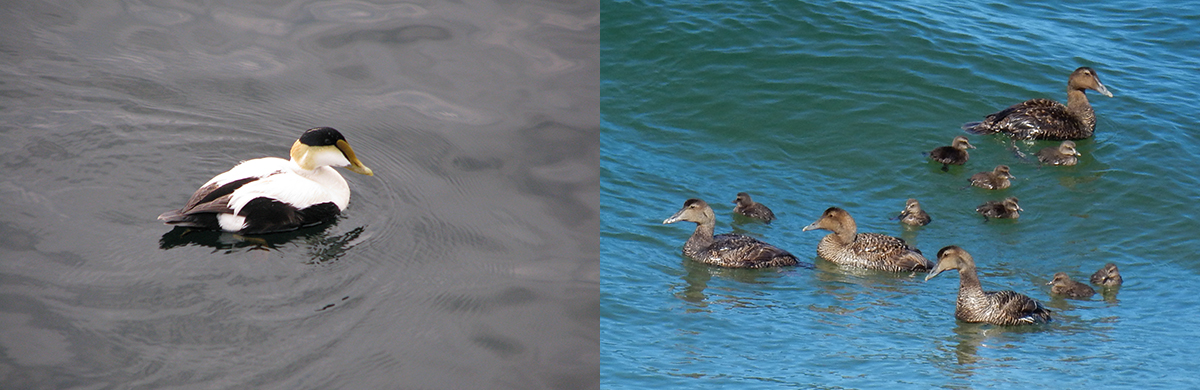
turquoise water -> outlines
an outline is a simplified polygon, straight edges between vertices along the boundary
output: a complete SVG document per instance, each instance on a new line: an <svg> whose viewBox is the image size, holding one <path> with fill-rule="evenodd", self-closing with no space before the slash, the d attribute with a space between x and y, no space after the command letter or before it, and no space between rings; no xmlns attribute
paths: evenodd
<svg viewBox="0 0 1200 390"><path fill-rule="evenodd" d="M1197 387L1200 287L1196 213L1198 145L1195 124L1200 8L1128 1L943 5L920 2L710 2L606 1L602 7L601 162L601 375L604 388L871 388L1086 387L1090 388ZM815 257L815 245L826 232L800 232L829 206L845 207L856 219L860 230L902 236L932 257L943 245L959 245L974 254L985 290L1012 289L1039 300L1055 312L1053 324L1014 328L961 323L952 317L959 275L952 271L926 282L923 274L888 274L841 269ZM921 155L963 133L958 126L1027 98L1046 97L1065 102L1065 77L1078 66L1093 66L1115 97L1088 94L1098 115L1097 136L1077 143L1083 156L1075 167L1042 167L1023 157L1056 142L1013 142L1001 136L968 136L976 147L968 164L945 172ZM816 269L728 270L696 264L678 253L694 224L660 224L692 196L704 199L717 211L717 233L733 231L759 237L816 264ZM1126 282L1119 291L1080 301L1051 297L1046 283L1060 270L1081 281L1108 261L1119 265ZM732 199L743 190L774 209L778 219L769 225L731 218ZM979 203L1017 195L1025 211L1019 220L985 222L972 211ZM1010 189L992 192L966 187L968 175L1007 163L1017 179ZM910 196L920 199L934 222L911 230L892 220Z"/></svg>

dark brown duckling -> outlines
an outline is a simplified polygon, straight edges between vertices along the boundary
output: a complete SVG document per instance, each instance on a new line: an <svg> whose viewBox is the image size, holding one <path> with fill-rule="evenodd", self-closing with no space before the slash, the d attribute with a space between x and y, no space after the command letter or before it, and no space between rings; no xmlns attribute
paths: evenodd
<svg viewBox="0 0 1200 390"><path fill-rule="evenodd" d="M732 233L713 235L715 224L715 215L710 206L700 199L687 199L682 209L669 218L663 221L663 225L681 221L695 222L697 226L693 234L685 244L682 251L684 255L696 261L711 265L735 268L762 268L795 265L799 263L795 256L781 249L751 237Z"/></svg>
<svg viewBox="0 0 1200 390"><path fill-rule="evenodd" d="M832 231L818 243L817 252L819 256L839 265L895 272L926 271L934 265L921 254L919 250L909 245L902 239L881 234L871 233L857 233L856 223L849 213L837 207L831 207L825 211L819 219L802 229L802 231L821 229Z"/></svg>
<svg viewBox="0 0 1200 390"><path fill-rule="evenodd" d="M931 222L931 218L921 207L919 202L914 198L906 199L906 204L904 209L898 216L892 219L900 219L902 223L912 226L923 226Z"/></svg>
<svg viewBox="0 0 1200 390"><path fill-rule="evenodd" d="M733 211L748 217L760 220L769 224L775 217L772 211L766 206L760 203L753 201L748 193L744 192L739 192L737 198L732 202L736 205Z"/></svg>
<svg viewBox="0 0 1200 390"><path fill-rule="evenodd" d="M1068 140L1061 143L1058 147L1047 147L1042 149L1035 154L1041 163L1049 165L1055 165L1072 166L1078 164L1078 156L1082 155L1077 151L1075 142Z"/></svg>
<svg viewBox="0 0 1200 390"><path fill-rule="evenodd" d="M1006 218L1015 219L1019 217L1019 212L1024 211L1018 204L1018 199L1015 197L1008 197L1001 201L988 201L976 208L977 212L986 218Z"/></svg>
<svg viewBox="0 0 1200 390"><path fill-rule="evenodd" d="M1051 312L1039 302L1027 296L1010 290L1000 291L983 291L976 270L975 264L970 254L960 247L952 245L943 248L937 253L938 264L924 280L928 280L946 270L955 269L959 271L960 283L956 304L955 317L965 322L986 323L1005 326L1051 322Z"/></svg>
<svg viewBox="0 0 1200 390"><path fill-rule="evenodd" d="M951 145L938 147L932 150L929 155L932 160L943 164L942 171L948 171L948 165L963 165L969 159L968 148L972 149L976 148L971 145L966 137L961 135L955 137L952 141Z"/></svg>
<svg viewBox="0 0 1200 390"><path fill-rule="evenodd" d="M1004 133L1015 139L1084 139L1093 136L1096 120L1094 111L1088 100L1084 91L1089 88L1109 97L1113 96L1100 81L1095 70L1088 67L1079 67L1068 78L1068 103L1064 105L1056 101L1047 99L1031 99L987 116L983 121L964 124L963 129L975 134L985 134Z"/></svg>
<svg viewBox="0 0 1200 390"><path fill-rule="evenodd" d="M1107 263L1106 265L1091 276L1090 281L1094 284L1109 287L1118 286L1122 284L1123 280L1116 265L1112 263Z"/></svg>
<svg viewBox="0 0 1200 390"><path fill-rule="evenodd" d="M1046 284L1051 285L1051 293L1057 295L1062 295L1074 298L1088 298L1095 294L1095 290L1083 283L1072 280L1065 272L1057 272L1054 276L1051 282Z"/></svg>
<svg viewBox="0 0 1200 390"><path fill-rule="evenodd" d="M972 186L990 190L1006 189L1010 187L1011 183L1009 179L1016 178L1010 172L1010 168L1006 165L997 165L992 172L980 172L971 176L969 180Z"/></svg>

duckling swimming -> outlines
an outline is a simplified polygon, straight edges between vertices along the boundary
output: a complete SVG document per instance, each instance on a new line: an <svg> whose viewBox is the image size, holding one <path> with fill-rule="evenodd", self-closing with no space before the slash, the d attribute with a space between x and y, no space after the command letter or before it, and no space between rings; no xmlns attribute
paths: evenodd
<svg viewBox="0 0 1200 390"><path fill-rule="evenodd" d="M1009 179L1016 178L1010 172L1010 168L1006 165L997 165L992 172L980 172L973 175L969 178L971 185L977 187L990 190L1006 189L1010 187L1011 183Z"/></svg>
<svg viewBox="0 0 1200 390"><path fill-rule="evenodd" d="M766 206L760 203L753 201L748 193L744 192L739 192L737 198L732 202L736 205L733 211L748 217L761 220L769 224L775 217L772 211Z"/></svg>
<svg viewBox="0 0 1200 390"><path fill-rule="evenodd" d="M988 201L976 208L977 212L986 218L1004 218L1015 219L1019 217L1019 212L1024 211L1018 204L1018 199L1015 197L1008 197L1001 201Z"/></svg>
<svg viewBox="0 0 1200 390"><path fill-rule="evenodd" d="M952 245L943 248L937 253L938 264L925 279L927 281L944 271L952 269L958 270L960 278L960 285L956 303L955 318L966 322L985 323L1006 326L1051 322L1051 312L1043 307L1041 303L1027 296L1010 290L1000 291L983 291L972 256L960 247Z"/></svg>
<svg viewBox="0 0 1200 390"><path fill-rule="evenodd" d="M274 157L267 157L243 161L228 171L215 176L196 191L183 208L162 213L158 218L168 224L191 228L221 230L246 234L260 234L287 231L331 221L348 205L350 191L346 181L333 167L344 167L353 172L373 177L373 172L359 161L342 134L333 128L321 127L308 130L292 145L290 161Z"/></svg>
<svg viewBox="0 0 1200 390"><path fill-rule="evenodd" d="M1067 140L1061 143L1058 147L1047 147L1042 149L1035 154L1041 163L1049 165L1055 165L1072 166L1078 164L1078 156L1082 155L1077 151L1075 141Z"/></svg>
<svg viewBox="0 0 1200 390"><path fill-rule="evenodd" d="M932 150L929 154L930 158L935 161L943 164L942 171L948 171L948 165L952 164L957 165L963 165L969 159L968 148L973 149L976 147L971 145L966 137L961 135L955 137L952 141L951 145L938 147Z"/></svg>
<svg viewBox="0 0 1200 390"><path fill-rule="evenodd" d="M912 226L923 226L931 222L931 218L921 207L919 202L914 198L910 198L906 200L906 204L904 209L898 216L892 219L900 219L902 223Z"/></svg>
<svg viewBox="0 0 1200 390"><path fill-rule="evenodd" d="M1113 96L1100 81L1096 72L1088 67L1080 67L1071 74L1068 81L1068 103L1064 105L1056 101L1045 99L1031 99L987 116L983 121L964 124L963 129L975 134L984 134L1005 133L1015 139L1083 139L1093 136L1096 120L1094 111L1083 91L1090 89L1109 97Z"/></svg>
<svg viewBox="0 0 1200 390"><path fill-rule="evenodd" d="M829 207L819 219L802 229L802 231L821 229L832 231L818 243L817 252L819 256L839 265L894 272L917 271L925 271L934 266L921 253L917 248L910 246L902 239L881 234L871 233L857 233L856 223L849 213L839 207Z"/></svg>
<svg viewBox="0 0 1200 390"><path fill-rule="evenodd" d="M1095 290L1083 283L1073 280L1064 272L1059 272L1054 275L1052 280L1046 284L1051 286L1051 293L1057 295L1063 295L1074 298L1088 298L1095 294Z"/></svg>
<svg viewBox="0 0 1200 390"><path fill-rule="evenodd" d="M1090 281L1094 284L1109 287L1118 286L1122 284L1123 280L1116 265L1112 263L1107 263L1106 265L1091 276Z"/></svg>
<svg viewBox="0 0 1200 390"><path fill-rule="evenodd" d="M795 256L781 249L751 237L732 233L713 235L715 224L715 215L710 206L702 200L693 198L685 201L682 209L662 223L667 224L683 221L695 222L697 226L693 234L685 244L682 251L685 256L699 262L711 265L736 268L763 268L795 265L799 263Z"/></svg>

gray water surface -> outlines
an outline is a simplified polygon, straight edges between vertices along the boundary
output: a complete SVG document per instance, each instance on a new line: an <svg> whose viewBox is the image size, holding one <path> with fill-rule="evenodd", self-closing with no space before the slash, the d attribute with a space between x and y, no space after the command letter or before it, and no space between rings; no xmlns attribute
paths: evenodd
<svg viewBox="0 0 1200 390"><path fill-rule="evenodd" d="M296 1L259 5L105 1L80 3L22 2L6 5L0 13L0 160L7 173L0 181L0 388L594 388L598 380L598 69L599 11L596 2L427 2L378 4L356 1ZM339 128L375 177L343 171L353 194L348 208L335 224L263 238L176 231L154 219L159 213L182 205L199 185L242 160L267 156L286 157L290 145L305 129L319 125Z"/></svg>

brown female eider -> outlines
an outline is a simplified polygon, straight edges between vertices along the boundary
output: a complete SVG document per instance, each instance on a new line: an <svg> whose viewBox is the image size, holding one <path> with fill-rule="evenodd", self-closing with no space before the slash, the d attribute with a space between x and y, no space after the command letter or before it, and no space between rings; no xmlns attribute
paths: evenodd
<svg viewBox="0 0 1200 390"><path fill-rule="evenodd" d="M732 203L736 204L733 212L768 223L775 219L773 212L763 204L753 201L748 193L744 192L740 192Z"/></svg>
<svg viewBox="0 0 1200 390"><path fill-rule="evenodd" d="M818 243L817 252L819 256L839 265L895 272L926 271L934 265L914 247L910 246L902 239L881 234L871 233L857 233L856 223L849 213L838 207L829 207L819 219L802 229L802 231L821 229L832 231Z"/></svg>
<svg viewBox="0 0 1200 390"><path fill-rule="evenodd" d="M987 116L983 121L964 124L963 129L975 134L985 134L1004 133L1015 139L1083 139L1093 136L1096 120L1094 112L1084 92L1087 88L1109 97L1113 96L1100 81L1096 72L1088 67L1080 67L1071 74L1068 81L1068 103L1064 105L1056 101L1048 99L1031 99Z"/></svg>
<svg viewBox="0 0 1200 390"><path fill-rule="evenodd" d="M985 323L1006 326L1051 322L1050 311L1044 308L1041 303L1027 296L1010 290L1000 291L983 291L977 275L975 264L970 254L960 247L952 245L942 248L938 253L938 265L924 280L928 280L946 270L957 269L960 277L960 285L956 303L955 318L966 322Z"/></svg>
<svg viewBox="0 0 1200 390"><path fill-rule="evenodd" d="M711 265L735 268L759 268L798 265L796 257L781 249L751 237L732 233L713 235L715 224L715 216L713 210L702 200L693 198L685 201L683 208L669 218L663 221L663 224L685 221L694 222L697 226L693 234L684 245L682 252L685 256L699 262Z"/></svg>

